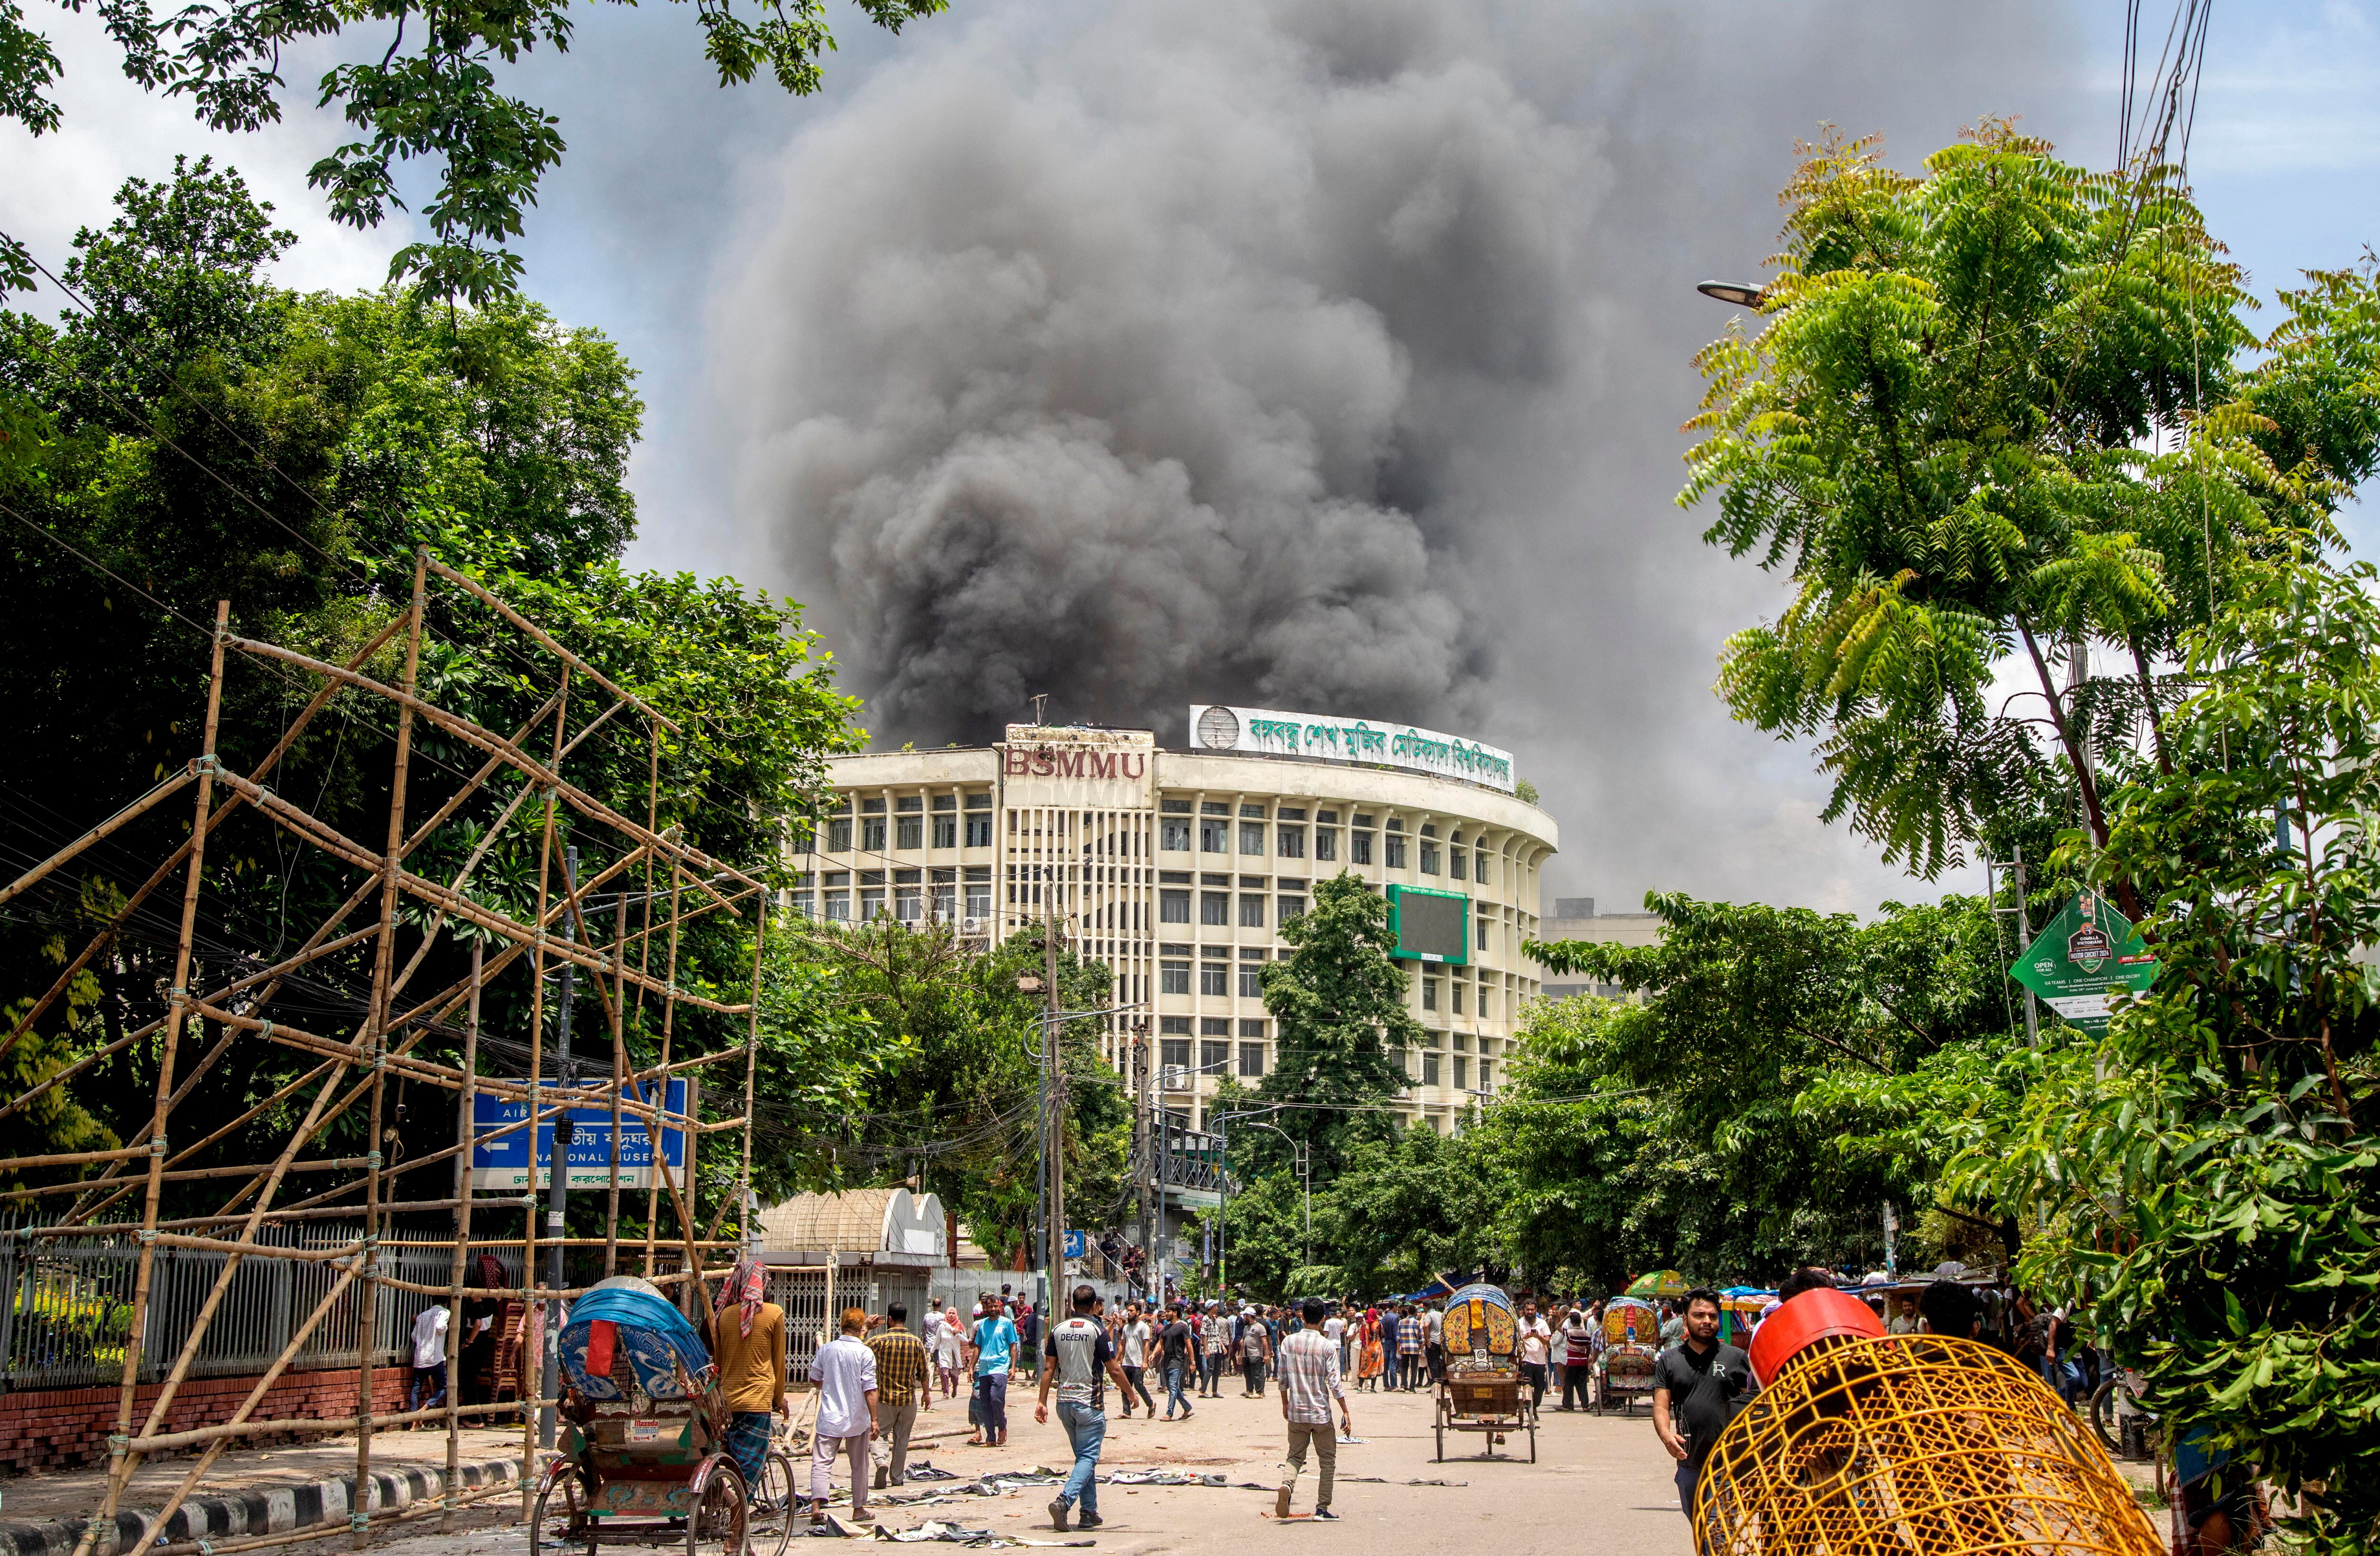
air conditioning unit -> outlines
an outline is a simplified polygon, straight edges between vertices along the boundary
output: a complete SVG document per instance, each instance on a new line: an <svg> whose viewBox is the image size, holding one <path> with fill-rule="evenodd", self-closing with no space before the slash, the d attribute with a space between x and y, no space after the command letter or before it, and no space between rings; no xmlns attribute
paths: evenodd
<svg viewBox="0 0 2380 1556"><path fill-rule="evenodd" d="M985 919L974 917L961 918L961 930L964 935L973 936L985 932Z"/></svg>
<svg viewBox="0 0 2380 1556"><path fill-rule="evenodd" d="M1192 1079L1187 1065L1167 1064L1161 1067L1161 1087L1167 1090L1188 1090L1192 1088Z"/></svg>

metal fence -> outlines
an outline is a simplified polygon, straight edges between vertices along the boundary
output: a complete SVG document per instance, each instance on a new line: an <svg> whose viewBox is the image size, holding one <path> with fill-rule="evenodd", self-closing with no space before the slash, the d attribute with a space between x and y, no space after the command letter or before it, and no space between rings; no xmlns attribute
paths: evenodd
<svg viewBox="0 0 2380 1556"><path fill-rule="evenodd" d="M139 1252L132 1232L101 1231L78 1239L0 1234L0 1288L10 1294L0 1312L0 1386L11 1391L102 1386L120 1381L127 1342L138 1344L138 1380L152 1382L172 1368L228 1257L218 1251L160 1247L154 1255L151 1300L141 1335L129 1334ZM249 1255L240 1262L201 1341L190 1375L200 1377L260 1374L280 1355L290 1338L336 1282L337 1271L322 1262ZM363 1294L351 1284L291 1360L292 1370L356 1368ZM409 1327L431 1297L382 1285L374 1288L374 1365L409 1359ZM443 1286L452 1276L452 1245L400 1235L381 1242L379 1269L383 1275ZM299 1228L260 1228L257 1241L301 1249L334 1247L356 1242L361 1228L317 1223ZM519 1279L520 1254L492 1248L511 1282Z"/></svg>

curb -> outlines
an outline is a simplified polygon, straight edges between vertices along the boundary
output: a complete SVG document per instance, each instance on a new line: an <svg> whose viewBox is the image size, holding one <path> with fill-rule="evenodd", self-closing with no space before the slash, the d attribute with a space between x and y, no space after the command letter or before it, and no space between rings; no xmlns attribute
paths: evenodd
<svg viewBox="0 0 2380 1556"><path fill-rule="evenodd" d="M158 1532L158 1540L169 1543L289 1532L317 1526L346 1525L354 1503L354 1475L348 1474L320 1481L248 1492L189 1497ZM89 1520L82 1517L31 1523L0 1523L0 1556L70 1556ZM443 1465L371 1475L368 1512L389 1512L437 1497L446 1489ZM517 1479L517 1461L509 1459L460 1465L460 1489L476 1489ZM126 1551L140 1538L147 1512L124 1509L116 1513L116 1550Z"/></svg>

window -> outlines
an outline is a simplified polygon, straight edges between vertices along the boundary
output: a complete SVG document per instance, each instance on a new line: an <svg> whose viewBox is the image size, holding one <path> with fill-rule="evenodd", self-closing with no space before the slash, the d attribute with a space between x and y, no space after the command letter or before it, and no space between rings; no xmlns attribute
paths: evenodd
<svg viewBox="0 0 2380 1556"><path fill-rule="evenodd" d="M1169 995L1187 995L1190 991L1189 964L1185 961L1168 961L1160 964L1160 993Z"/></svg>
<svg viewBox="0 0 2380 1556"><path fill-rule="evenodd" d="M1427 1086L1435 1087L1440 1084L1440 1055L1435 1052L1425 1052L1422 1056L1422 1083Z"/></svg>
<svg viewBox="0 0 2380 1556"><path fill-rule="evenodd" d="M1239 814L1245 818L1262 819L1266 814L1265 805L1258 803L1245 803L1240 806Z"/></svg>
<svg viewBox="0 0 2380 1556"><path fill-rule="evenodd" d="M823 915L828 922L849 922L851 907L849 894L841 891L830 891L822 894Z"/></svg>
<svg viewBox="0 0 2380 1556"><path fill-rule="evenodd" d="M923 816L899 816L895 829L896 847L903 850L915 850L923 847Z"/></svg>
<svg viewBox="0 0 2380 1556"><path fill-rule="evenodd" d="M860 811L863 816L871 814L881 815L887 812L887 804L885 799L880 797L860 800Z"/></svg>
<svg viewBox="0 0 2380 1556"><path fill-rule="evenodd" d="M1207 801L1200 804L1199 812L1202 816L1228 817L1231 813L1231 807L1227 802Z"/></svg>
<svg viewBox="0 0 2380 1556"><path fill-rule="evenodd" d="M1449 874L1451 880L1463 881L1467 876L1467 852L1460 847L1451 847L1449 851Z"/></svg>
<svg viewBox="0 0 2380 1556"><path fill-rule="evenodd" d="M1434 1011L1439 1010L1439 979L1423 979L1422 983L1421 1008L1426 1011Z"/></svg>
<svg viewBox="0 0 2380 1556"><path fill-rule="evenodd" d="M1229 997L1229 964L1215 962L1202 962L1200 968L1200 994L1208 996Z"/></svg>
<svg viewBox="0 0 2380 1556"><path fill-rule="evenodd" d="M1478 992L1477 1004L1477 1014L1482 1019L1491 1016L1490 989L1483 984Z"/></svg>
<svg viewBox="0 0 2380 1556"><path fill-rule="evenodd" d="M1192 846L1191 824L1188 821L1166 819L1161 822L1160 848L1165 851L1188 851Z"/></svg>
<svg viewBox="0 0 2380 1556"><path fill-rule="evenodd" d="M1242 822L1239 831L1240 852L1244 855L1261 856L1266 852L1266 827L1260 822Z"/></svg>
<svg viewBox="0 0 2380 1556"><path fill-rule="evenodd" d="M1277 924L1285 925L1290 920L1302 915L1305 910L1305 898L1302 895L1285 894L1279 897L1277 904Z"/></svg>
<svg viewBox="0 0 2380 1556"><path fill-rule="evenodd" d="M1463 1033L1456 1033L1453 1037L1453 1046L1456 1052L1466 1052L1470 1050L1470 1035Z"/></svg>
<svg viewBox="0 0 2380 1556"><path fill-rule="evenodd" d="M1238 922L1241 927L1261 928L1265 927L1265 898L1259 893L1242 893L1239 898L1239 914Z"/></svg>
<svg viewBox="0 0 2380 1556"><path fill-rule="evenodd" d="M1475 851L1474 861L1474 881L1482 885L1489 883L1488 854L1484 848Z"/></svg>
<svg viewBox="0 0 2380 1556"><path fill-rule="evenodd" d="M1451 1058L1453 1088L1458 1090L1467 1090L1469 1060L1459 1054Z"/></svg>
<svg viewBox="0 0 2380 1556"><path fill-rule="evenodd" d="M954 795L945 793L937 795L932 797L930 808L934 812L952 812L957 809L957 800Z"/></svg>
<svg viewBox="0 0 2380 1556"><path fill-rule="evenodd" d="M957 846L957 817L953 815L937 815L932 818L932 846L937 849L949 849Z"/></svg>
<svg viewBox="0 0 2380 1556"><path fill-rule="evenodd" d="M1219 1074L1229 1065L1231 1044L1225 1040L1205 1039L1199 1043L1199 1066L1202 1072L1208 1074Z"/></svg>
<svg viewBox="0 0 2380 1556"><path fill-rule="evenodd" d="M1229 853L1230 821L1202 819L1199 824L1199 850L1206 853Z"/></svg>
<svg viewBox="0 0 2380 1556"><path fill-rule="evenodd" d="M1238 1076L1245 1079L1260 1079L1265 1072L1265 1048L1263 1042L1243 1042L1238 1045Z"/></svg>
<svg viewBox="0 0 2380 1556"><path fill-rule="evenodd" d="M1228 893L1208 891L1200 893L1200 921L1202 925L1220 926L1228 924L1230 897Z"/></svg>
<svg viewBox="0 0 2380 1556"><path fill-rule="evenodd" d="M1391 833L1386 837L1386 854L1385 862L1388 868L1397 869L1404 869L1406 865L1406 840L1401 834Z"/></svg>
<svg viewBox="0 0 2380 1556"><path fill-rule="evenodd" d="M1160 801L1160 810L1166 814L1188 815L1193 813L1193 804L1189 799L1176 798L1165 798Z"/></svg>
<svg viewBox="0 0 2380 1556"><path fill-rule="evenodd" d="M1493 1091L1491 1061L1482 1056L1478 1064L1479 1090L1484 1093Z"/></svg>
<svg viewBox="0 0 2380 1556"><path fill-rule="evenodd" d="M956 872L953 869L935 869L931 874L930 912L936 921L947 923L956 917Z"/></svg>
<svg viewBox="0 0 2380 1556"><path fill-rule="evenodd" d="M1258 999L1262 998L1261 964L1242 963L1239 967L1238 986L1240 997L1246 999Z"/></svg>
<svg viewBox="0 0 2380 1556"><path fill-rule="evenodd" d="M1242 1039L1263 1039L1266 1035L1266 1022L1261 1019L1242 1018L1238 1023L1238 1034Z"/></svg>
<svg viewBox="0 0 2380 1556"><path fill-rule="evenodd" d="M1464 983L1458 979L1451 983L1451 1013L1459 1015L1464 1013Z"/></svg>
<svg viewBox="0 0 2380 1556"><path fill-rule="evenodd" d="M1374 834L1368 832L1358 831L1351 833L1351 863L1369 866L1373 861Z"/></svg>
<svg viewBox="0 0 2380 1556"><path fill-rule="evenodd" d="M974 867L967 869L965 885L965 917L986 919L991 916L992 895L989 867Z"/></svg>
<svg viewBox="0 0 2380 1556"><path fill-rule="evenodd" d="M1187 944L1165 942L1157 947L1160 956L1187 959L1193 954L1193 948Z"/></svg>
<svg viewBox="0 0 2380 1556"><path fill-rule="evenodd" d="M1160 890L1160 922L1164 923L1177 923L1185 924L1189 923L1190 893L1187 890Z"/></svg>
<svg viewBox="0 0 2380 1556"><path fill-rule="evenodd" d="M992 843L992 818L988 814L970 814L965 817L965 846L971 848L990 846Z"/></svg>
<svg viewBox="0 0 2380 1556"><path fill-rule="evenodd" d="M1491 919L1482 916L1476 921L1476 948L1482 951L1489 950Z"/></svg>
<svg viewBox="0 0 2380 1556"><path fill-rule="evenodd" d="M1422 873L1435 875L1441 874L1439 846L1437 843L1425 839L1420 844L1420 869ZM1392 853L1400 850L1402 839L1391 838L1390 843Z"/></svg>
<svg viewBox="0 0 2380 1556"><path fill-rule="evenodd" d="M1160 1030L1162 1035L1188 1035L1192 1029L1192 1020L1189 1016L1168 1015L1160 1017Z"/></svg>
<svg viewBox="0 0 2380 1556"><path fill-rule="evenodd" d="M1192 1043L1187 1037L1179 1039L1160 1038L1160 1062L1168 1070L1187 1071L1191 1065Z"/></svg>
<svg viewBox="0 0 2380 1556"><path fill-rule="evenodd" d="M849 818L831 819L827 824L827 847L830 852L840 853L847 852L852 848L853 824Z"/></svg>
<svg viewBox="0 0 2380 1556"><path fill-rule="evenodd" d="M886 851L887 831L885 819L880 818L863 818L861 823L861 840L860 846L863 851L880 853Z"/></svg>
<svg viewBox="0 0 2380 1556"><path fill-rule="evenodd" d="M1334 829L1318 828L1314 838L1315 845L1314 857L1318 861L1330 862L1336 860L1338 834Z"/></svg>
<svg viewBox="0 0 2380 1556"><path fill-rule="evenodd" d="M914 924L923 921L923 902L922 888L916 884L906 884L894 887L894 917L898 921L907 924Z"/></svg>
<svg viewBox="0 0 2380 1556"><path fill-rule="evenodd" d="M1305 855L1305 829L1301 826L1282 826L1278 829L1278 857L1287 858L1303 858Z"/></svg>
<svg viewBox="0 0 2380 1556"><path fill-rule="evenodd" d="M979 810L990 810L991 807L991 796L989 791L967 794L965 802L965 808L971 811Z"/></svg>
<svg viewBox="0 0 2380 1556"><path fill-rule="evenodd" d="M884 888L879 885L872 887L864 887L860 893L859 916L863 921L871 921L884 913L886 895Z"/></svg>

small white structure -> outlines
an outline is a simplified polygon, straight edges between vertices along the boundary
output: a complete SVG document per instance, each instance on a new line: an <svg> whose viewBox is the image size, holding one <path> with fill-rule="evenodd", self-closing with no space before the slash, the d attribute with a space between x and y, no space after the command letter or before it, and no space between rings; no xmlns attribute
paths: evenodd
<svg viewBox="0 0 2380 1556"><path fill-rule="evenodd" d="M948 1263L948 1228L942 1206L935 1194L915 1195L905 1186L799 1195L762 1212L759 1219L762 1251L772 1264L823 1263L829 1254L866 1262L921 1267Z"/></svg>

